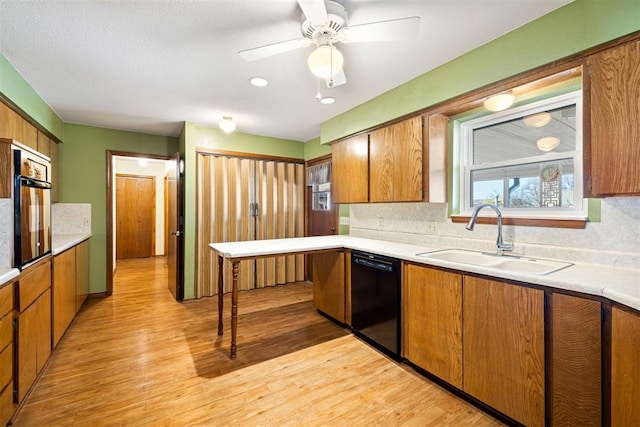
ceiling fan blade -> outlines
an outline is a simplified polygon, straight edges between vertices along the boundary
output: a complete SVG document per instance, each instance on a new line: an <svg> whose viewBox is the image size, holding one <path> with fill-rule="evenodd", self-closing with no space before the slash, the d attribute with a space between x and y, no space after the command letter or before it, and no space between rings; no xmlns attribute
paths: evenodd
<svg viewBox="0 0 640 427"><path fill-rule="evenodd" d="M307 47L311 44L311 40L305 37L297 39L280 42L240 51L238 53L240 57L250 62L293 50Z"/></svg>
<svg viewBox="0 0 640 427"><path fill-rule="evenodd" d="M310 20L313 24L324 24L327 20L327 13L325 4L324 0L298 0L298 3L304 14L306 18Z"/></svg>
<svg viewBox="0 0 640 427"><path fill-rule="evenodd" d="M326 79L326 83L328 88L331 88L346 84L347 80L344 71L344 69L341 69L339 73L338 73L331 79Z"/></svg>
<svg viewBox="0 0 640 427"><path fill-rule="evenodd" d="M412 17L391 20L351 26L342 30L345 34L342 41L346 43L365 42L408 40L417 38L419 33L420 17L416 16Z"/></svg>

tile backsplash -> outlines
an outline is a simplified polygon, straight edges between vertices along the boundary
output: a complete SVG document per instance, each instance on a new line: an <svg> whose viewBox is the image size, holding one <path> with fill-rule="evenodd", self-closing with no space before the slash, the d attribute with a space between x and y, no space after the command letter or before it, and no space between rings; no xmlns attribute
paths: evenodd
<svg viewBox="0 0 640 427"><path fill-rule="evenodd" d="M601 222L588 222L585 229L572 229L514 226L503 226L503 240L507 243L515 242L514 254L592 263L620 267L640 269L640 197L602 199L601 205ZM497 232L496 226L477 224L471 233L464 228L464 224L454 223L447 217L447 204L411 203L390 203L386 204L354 204L350 206L350 234L354 236L382 239L431 246L466 248L494 252Z"/></svg>
<svg viewBox="0 0 640 427"><path fill-rule="evenodd" d="M13 239L13 203L11 198L0 198L0 270L11 268L12 261Z"/></svg>
<svg viewBox="0 0 640 427"><path fill-rule="evenodd" d="M52 235L79 234L87 234L91 233L91 204L85 203L57 203L51 205L52 227Z"/></svg>

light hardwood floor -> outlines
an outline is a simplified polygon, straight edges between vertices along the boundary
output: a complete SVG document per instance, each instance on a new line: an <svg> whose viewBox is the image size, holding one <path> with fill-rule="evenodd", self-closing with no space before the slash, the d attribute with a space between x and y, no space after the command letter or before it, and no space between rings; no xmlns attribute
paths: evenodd
<svg viewBox="0 0 640 427"><path fill-rule="evenodd" d="M174 302L165 286L166 270L163 258L119 261L113 294L110 298L88 300L58 345L46 370L14 421L15 426L123 425L128 426L173 425L300 426L445 425L494 426L500 423L431 382L406 365L396 363L318 314L312 307L312 289L309 283L298 283L240 293L238 360L229 360L228 301L225 307L226 331L222 339L216 335L217 301L213 297L182 304Z"/></svg>

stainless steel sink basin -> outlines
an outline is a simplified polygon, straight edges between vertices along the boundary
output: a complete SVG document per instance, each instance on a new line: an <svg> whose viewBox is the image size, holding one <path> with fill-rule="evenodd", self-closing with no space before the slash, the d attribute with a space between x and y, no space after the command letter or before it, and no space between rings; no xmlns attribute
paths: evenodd
<svg viewBox="0 0 640 427"><path fill-rule="evenodd" d="M415 254L419 257L487 267L493 268L505 271L538 275L546 275L573 265L572 263L543 259L527 257L520 257L508 255L500 256L482 252L457 249L449 249L440 251Z"/></svg>

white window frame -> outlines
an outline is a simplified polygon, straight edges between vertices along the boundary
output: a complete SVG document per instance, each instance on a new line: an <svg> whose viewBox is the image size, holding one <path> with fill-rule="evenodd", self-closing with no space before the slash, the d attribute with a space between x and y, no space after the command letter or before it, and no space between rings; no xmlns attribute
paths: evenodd
<svg viewBox="0 0 640 427"><path fill-rule="evenodd" d="M544 162L572 158L574 170L574 206L570 208L551 208L547 207L531 208L516 208L500 207L504 217L543 219L587 219L587 202L584 198L583 183L583 135L582 128L583 121L582 90L550 98L464 122L461 125L461 132L462 158L460 172L460 215L467 216L472 214L473 210L470 199L471 193L471 171L520 165L529 163ZM575 150L557 153L549 152L535 156L510 160L473 165L473 130L479 128L554 109L576 104L576 133Z"/></svg>

